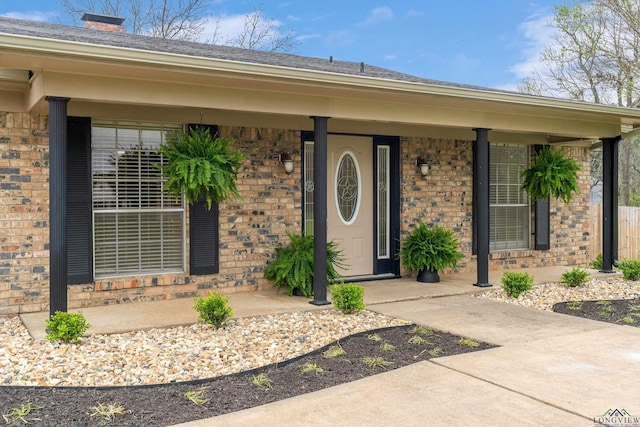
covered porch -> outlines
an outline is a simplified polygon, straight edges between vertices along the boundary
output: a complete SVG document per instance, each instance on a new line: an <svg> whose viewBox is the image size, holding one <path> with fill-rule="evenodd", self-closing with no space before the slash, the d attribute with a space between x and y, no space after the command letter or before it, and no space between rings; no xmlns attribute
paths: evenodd
<svg viewBox="0 0 640 427"><path fill-rule="evenodd" d="M331 166L327 158L327 142L331 135L394 139L389 148L399 147L389 171L397 183L392 214L398 218L395 231L388 233L387 259L394 260L401 237L418 221L439 222L458 233L465 255L464 270L473 272L466 285L486 286L492 281L489 274L495 263L505 267L570 264L585 265L589 254L581 248L590 237L581 231L588 194L556 216L552 237L549 225L549 204L521 202L525 226L520 231L522 245L491 253L489 245L490 145L518 146L525 161L535 147L550 145L575 149L588 169L588 150L599 140L605 145L605 221L604 270L610 270L615 254L615 195L616 145L623 125L640 128L640 113L636 110L540 97L418 78L365 64L234 50L218 52L207 45L159 45L152 39L123 35L113 38L68 27L1 20L3 54L0 67L18 70L16 80L2 85L2 110L24 116L23 122L48 120L48 137L37 133L48 168L39 170L38 179L47 180L48 200L39 194L37 202L48 204L48 221L25 222L24 227L38 227L39 245L34 270L44 275L42 282L19 276L25 267L17 260L6 268L12 281L21 280L10 310L34 311L47 304L43 298L50 297L49 311L66 310L72 294L78 296L70 307L201 294L215 288L229 293L266 288L269 284L262 274L276 247L286 242L286 231L304 232L305 179L302 174L304 143L313 142L315 202L310 209L318 249L327 242L327 179ZM98 194L100 180L91 164L107 167L108 161L95 161L90 132L118 129L119 122L135 128L141 135L152 126L211 125L254 154L241 172L242 200L219 207L220 232L205 239L216 244L205 249L216 265L200 274L190 262L197 258L193 243L193 212L183 205L173 263L166 267L146 266L125 271L110 267L123 260L110 254L114 232L105 237L98 255L92 214L111 218L93 197L83 197L82 220L70 221L67 208L80 205L68 190L79 181L68 172L83 169L84 180L74 195ZM316 250L314 304L327 304L323 251ZM13 201L33 200L22 174L35 172L26 167L11 169ZM287 176L276 158L286 148L293 156L295 173ZM6 259L22 260L20 249L31 245L15 236ZM432 163L429 177L422 177L417 159L426 158ZM70 141L79 135L85 151L69 151ZM123 145L109 140L110 154L118 158ZM141 236L146 223L139 221L132 225ZM156 259L140 250L132 258ZM15 146L21 141L17 131L9 136ZM156 247L164 241L151 227ZM82 121L80 128L69 126L70 120ZM117 209L130 201L117 199ZM135 244L141 247L144 239L137 237ZM78 256L68 256L71 246ZM82 263L70 267L69 259ZM527 257L524 263L513 259Z"/></svg>
<svg viewBox="0 0 640 427"><path fill-rule="evenodd" d="M197 322L197 313L193 308L193 298L177 298L168 300L109 305L96 307L86 307L81 310L92 326L87 334L107 334L189 325ZM426 284L417 282L414 278L408 278L363 282L364 292L364 299L368 309L375 311L377 305L403 301L424 300L450 296L476 294L485 290L470 285L475 278L475 272L444 274L439 284ZM229 305L233 308L235 317L246 317L313 310L327 309L331 306L315 306L309 304L309 299L302 297L290 297L282 290L271 289L257 292L243 292L230 294ZM533 276L535 284L558 281L563 273L572 268L561 266L519 269L512 271L527 272ZM49 316L48 312L20 314L21 320L35 339L45 339L45 319ZM493 283L499 284L502 271L489 271L489 280ZM612 277L612 275L590 270L592 277Z"/></svg>

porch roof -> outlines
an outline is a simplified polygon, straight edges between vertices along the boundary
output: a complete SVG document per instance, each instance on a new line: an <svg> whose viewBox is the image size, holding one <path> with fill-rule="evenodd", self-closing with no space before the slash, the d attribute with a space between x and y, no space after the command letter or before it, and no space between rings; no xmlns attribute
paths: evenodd
<svg viewBox="0 0 640 427"><path fill-rule="evenodd" d="M0 91L4 94L0 108L12 111L46 111L45 96L70 96L69 113L105 118L123 118L154 121L161 120L188 121L202 113L213 116L218 124L278 126L311 130L310 115L332 116L331 129L337 131L473 139L472 127L492 128L492 141L539 143L574 143L582 141L587 145L601 137L611 137L621 134L621 126L640 127L640 110L528 95L498 90L425 79L366 64L259 51L135 35L6 18L0 18L0 68L23 71L0 80Z"/></svg>

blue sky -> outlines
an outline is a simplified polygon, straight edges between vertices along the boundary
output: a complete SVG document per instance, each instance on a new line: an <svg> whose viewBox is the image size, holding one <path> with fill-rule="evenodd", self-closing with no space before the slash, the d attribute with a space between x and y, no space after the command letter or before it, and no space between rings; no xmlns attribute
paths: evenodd
<svg viewBox="0 0 640 427"><path fill-rule="evenodd" d="M550 40L551 34L546 24L553 11L553 6L562 0L493 0L471 1L413 0L374 1L324 0L316 2L277 0L213 0L210 8L213 21L220 16L220 23L232 33L245 14L252 12L255 6L262 5L265 17L273 20L281 32L292 30L297 34L300 43L292 53L368 63L427 78L494 88L515 89L518 83L537 63L538 54ZM55 0L0 0L0 15L54 22L70 23L70 18L62 15Z"/></svg>

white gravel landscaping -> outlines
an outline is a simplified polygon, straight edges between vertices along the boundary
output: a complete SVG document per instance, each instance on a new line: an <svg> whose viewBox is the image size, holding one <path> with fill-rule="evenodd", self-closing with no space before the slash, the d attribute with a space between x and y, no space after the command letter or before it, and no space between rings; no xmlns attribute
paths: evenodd
<svg viewBox="0 0 640 427"><path fill-rule="evenodd" d="M386 327L405 325L409 322L363 310L359 315L345 315L334 309L317 311L301 312L236 319L227 327L220 329L201 324L163 329L157 329L110 335L95 335L84 337L79 345L58 343L54 344L44 340L34 340L18 318L0 318L0 385L71 386L114 386L164 383L215 377L243 371L296 357L324 346L338 339L363 331Z"/></svg>
<svg viewBox="0 0 640 427"><path fill-rule="evenodd" d="M640 281L625 281L621 277L596 278L579 287L571 287L558 283L546 283L535 285L533 289L520 295L517 299L507 295L499 284L488 290L474 296L490 299L501 302L519 305L542 310L551 311L554 304L567 301L577 301L631 299L640 297Z"/></svg>
<svg viewBox="0 0 640 427"><path fill-rule="evenodd" d="M156 329L109 335L92 335L84 338L80 345L56 343L33 339L18 317L0 318L0 385L43 386L117 386L165 383L215 377L240 372L289 359L320 348L336 340L355 333L379 328L404 325L409 322L364 310L358 315L345 315L334 309L291 313L234 319L231 324L221 330L201 324L163 329ZM640 282L627 282L618 277L592 279L583 286L574 288L555 283L542 283L516 298L508 297L499 285L474 296L517 305L551 311L554 304L566 301L640 298Z"/></svg>

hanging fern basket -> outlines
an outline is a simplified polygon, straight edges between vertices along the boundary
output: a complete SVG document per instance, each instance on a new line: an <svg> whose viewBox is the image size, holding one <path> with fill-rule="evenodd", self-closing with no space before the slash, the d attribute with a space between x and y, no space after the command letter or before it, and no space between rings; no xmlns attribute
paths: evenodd
<svg viewBox="0 0 640 427"><path fill-rule="evenodd" d="M571 201L573 194L579 194L578 176L578 172L582 169L574 159L569 157L561 150L553 150L548 147L545 147L537 153L531 166L522 172L523 181L522 188L529 196L533 200L545 200L550 196L556 199L560 199L567 203Z"/></svg>
<svg viewBox="0 0 640 427"><path fill-rule="evenodd" d="M202 127L197 127L189 129L189 132L179 131L170 134L166 142L160 146L160 151L166 160L164 164L158 165L166 179L163 186L165 190L179 198L183 192L188 202L192 204L204 198L207 202L208 209L210 209L214 200L218 202L240 197L236 184L238 172L246 157L244 153L232 149L234 140L229 138L221 138L210 134L209 130Z"/></svg>

